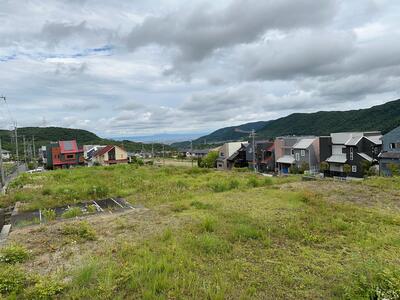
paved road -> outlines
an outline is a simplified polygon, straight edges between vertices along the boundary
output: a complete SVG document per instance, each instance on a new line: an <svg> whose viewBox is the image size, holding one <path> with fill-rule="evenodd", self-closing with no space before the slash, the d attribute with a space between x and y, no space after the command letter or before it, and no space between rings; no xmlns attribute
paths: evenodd
<svg viewBox="0 0 400 300"><path fill-rule="evenodd" d="M5 184L3 188L3 193L4 191L4 187L7 187L10 182L18 176L18 175L27 171L27 168L25 164L20 164L17 169L12 173L7 176L6 176L5 180Z"/></svg>

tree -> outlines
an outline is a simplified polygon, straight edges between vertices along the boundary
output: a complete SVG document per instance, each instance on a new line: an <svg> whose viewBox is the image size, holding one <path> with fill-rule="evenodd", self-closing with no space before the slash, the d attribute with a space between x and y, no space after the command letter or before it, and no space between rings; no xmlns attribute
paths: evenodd
<svg viewBox="0 0 400 300"><path fill-rule="evenodd" d="M205 168L215 168L216 166L216 162L219 156L219 153L216 151L211 151L203 158L201 162L199 162L199 166Z"/></svg>
<svg viewBox="0 0 400 300"><path fill-rule="evenodd" d="M310 169L309 166L310 165L306 162L302 162L301 166L299 170L300 173L303 174L304 174L304 172Z"/></svg>
<svg viewBox="0 0 400 300"><path fill-rule="evenodd" d="M348 175L351 171L352 169L351 165L347 164L344 164L343 169L343 171L346 175L347 177Z"/></svg>
<svg viewBox="0 0 400 300"><path fill-rule="evenodd" d="M325 171L329 170L329 163L325 162L321 162L320 165L320 170L324 172Z"/></svg>
<svg viewBox="0 0 400 300"><path fill-rule="evenodd" d="M362 163L362 167L363 175L369 175L369 171L372 166L372 163L368 161L363 161Z"/></svg>

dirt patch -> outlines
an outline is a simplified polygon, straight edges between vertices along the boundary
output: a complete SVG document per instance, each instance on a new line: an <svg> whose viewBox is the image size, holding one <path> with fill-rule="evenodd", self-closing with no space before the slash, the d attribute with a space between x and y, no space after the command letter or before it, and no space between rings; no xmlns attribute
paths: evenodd
<svg viewBox="0 0 400 300"><path fill-rule="evenodd" d="M59 221L43 225L27 227L12 231L8 239L8 243L17 243L25 246L31 253L31 259L24 265L27 270L44 274L66 271L80 264L82 260L90 256L100 256L110 252L117 243L126 242L134 244L162 233L168 227L175 228L182 222L170 215L164 216L155 211L144 208L139 208L119 213L115 213L96 215L79 219L64 221ZM94 229L97 239L84 241L80 240L74 240L62 234L63 227L67 224L73 225L80 221L85 221Z"/></svg>

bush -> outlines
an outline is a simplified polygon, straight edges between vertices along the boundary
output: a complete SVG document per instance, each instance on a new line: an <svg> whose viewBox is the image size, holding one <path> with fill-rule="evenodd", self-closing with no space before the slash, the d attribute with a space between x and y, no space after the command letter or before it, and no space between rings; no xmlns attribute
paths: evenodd
<svg viewBox="0 0 400 300"><path fill-rule="evenodd" d="M92 214L97 212L97 207L93 204L89 205L88 204L87 209L86 207L88 213Z"/></svg>
<svg viewBox="0 0 400 300"><path fill-rule="evenodd" d="M255 188L260 186L260 184L257 178L256 177L252 177L248 179L247 184L250 188L251 187Z"/></svg>
<svg viewBox="0 0 400 300"><path fill-rule="evenodd" d="M216 151L211 151L203 158L199 164L200 167L205 168L215 168L216 166L216 162L219 156L219 153Z"/></svg>
<svg viewBox="0 0 400 300"><path fill-rule="evenodd" d="M229 181L229 189L237 189L239 187L240 183L238 180L234 179L233 179Z"/></svg>
<svg viewBox="0 0 400 300"><path fill-rule="evenodd" d="M72 237L80 240L83 241L89 240L90 241L96 240L96 233L92 226L86 222L76 222L78 223L66 224L61 228L61 233L64 235Z"/></svg>
<svg viewBox="0 0 400 300"><path fill-rule="evenodd" d="M224 192L230 189L228 187L224 182L213 182L207 185L209 186L209 187L213 192L218 193Z"/></svg>
<svg viewBox="0 0 400 300"><path fill-rule="evenodd" d="M63 291L64 287L63 284L50 277L38 277L34 280L36 281L34 285L28 289L24 296L28 299L35 299L39 300L44 299L42 300L52 299Z"/></svg>
<svg viewBox="0 0 400 300"><path fill-rule="evenodd" d="M25 247L18 245L11 245L1 249L0 254L0 262L3 263L12 264L21 263L27 260L29 256L28 252Z"/></svg>
<svg viewBox="0 0 400 300"><path fill-rule="evenodd" d="M11 266L1 266L0 269L0 294L6 295L12 293L18 294L21 290L22 291L26 281L25 272L24 272L18 268Z"/></svg>
<svg viewBox="0 0 400 300"><path fill-rule="evenodd" d="M70 208L62 214L62 217L65 218L74 218L82 215L83 214L81 208L77 207L74 207Z"/></svg>
<svg viewBox="0 0 400 300"><path fill-rule="evenodd" d="M47 222L54 221L56 218L56 214L55 210L49 209L43 209L41 212L43 216Z"/></svg>

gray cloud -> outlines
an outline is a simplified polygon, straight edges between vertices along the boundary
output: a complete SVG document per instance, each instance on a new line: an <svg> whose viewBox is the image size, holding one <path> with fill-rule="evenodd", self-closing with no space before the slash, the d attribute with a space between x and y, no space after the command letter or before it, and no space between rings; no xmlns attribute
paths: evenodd
<svg viewBox="0 0 400 300"><path fill-rule="evenodd" d="M334 17L336 9L336 1L332 0L323 1L303 0L298 1L280 0L263 1L253 0L233 0L226 8L218 10L211 10L206 5L187 11L179 11L164 16L154 17L147 17L142 24L135 27L127 38L127 45L133 50L146 45L155 44L168 47L172 46L178 48L180 52L177 60L185 62L200 61L217 49L231 46L237 44L251 42L259 38L268 30L276 29L287 30L304 27L311 27L323 25Z"/></svg>

